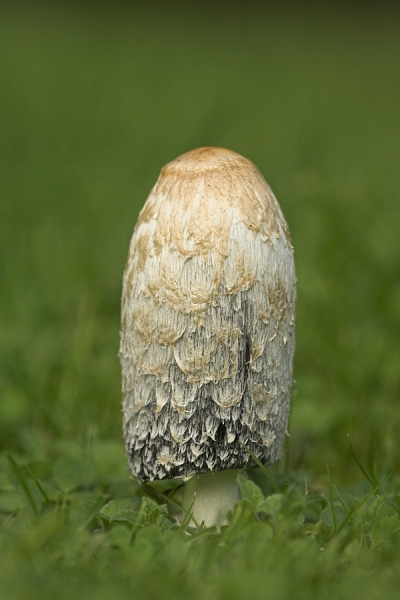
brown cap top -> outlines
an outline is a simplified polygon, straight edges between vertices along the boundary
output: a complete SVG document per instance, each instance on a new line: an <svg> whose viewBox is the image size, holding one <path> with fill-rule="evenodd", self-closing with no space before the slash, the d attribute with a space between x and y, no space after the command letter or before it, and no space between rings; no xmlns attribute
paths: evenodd
<svg viewBox="0 0 400 600"><path fill-rule="evenodd" d="M233 151L221 148L205 147L185 153L163 167L157 182L139 216L136 228L155 219L157 223L157 231L154 235L155 252L159 253L165 244L171 244L182 254L189 256L197 254L207 254L213 247L222 255L226 255L228 238L233 213L236 209L246 227L263 238L271 241L276 237L282 237L287 245L291 243L286 221L272 192L262 175L252 162ZM146 239L142 245L148 244Z"/></svg>
<svg viewBox="0 0 400 600"><path fill-rule="evenodd" d="M182 174L186 172L197 173L223 168L242 167L252 167L257 171L256 167L248 160L237 153L227 149L216 147L202 147L183 154L170 163L166 164L162 170L163 175L172 174L172 172L181 172Z"/></svg>

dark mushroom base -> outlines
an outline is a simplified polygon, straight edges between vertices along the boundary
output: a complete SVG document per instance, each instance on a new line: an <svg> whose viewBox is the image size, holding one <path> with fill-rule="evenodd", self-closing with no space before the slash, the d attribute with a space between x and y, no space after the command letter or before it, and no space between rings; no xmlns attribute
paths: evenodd
<svg viewBox="0 0 400 600"><path fill-rule="evenodd" d="M127 451L133 475L141 482L177 478L187 479L193 475L232 469L237 469L254 467L256 463L244 446L251 450L264 465L272 464L280 458L284 441L288 411L288 401L282 404L278 415L272 415L268 421L257 421L252 431L244 421L248 415L245 411L245 397L238 406L222 410L211 398L207 397L196 400L197 407L190 417L183 417L179 425L184 431L181 441L173 439L169 425L170 421L177 422L179 415L169 407L165 406L161 412L157 415L155 398L136 415L137 429L142 435L132 435L132 427L126 429ZM211 422L219 422L212 438L208 432ZM143 437L143 431L148 433Z"/></svg>

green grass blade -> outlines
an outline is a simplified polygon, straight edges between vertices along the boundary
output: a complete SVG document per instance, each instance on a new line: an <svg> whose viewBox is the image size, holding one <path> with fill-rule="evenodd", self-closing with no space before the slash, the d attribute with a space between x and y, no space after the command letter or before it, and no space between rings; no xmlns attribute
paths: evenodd
<svg viewBox="0 0 400 600"><path fill-rule="evenodd" d="M391 476L392 474L390 473L376 486L374 488L361 502L354 507L340 525L337 531L340 532L343 528L350 520L360 509L373 495L376 495L380 487L384 485Z"/></svg>
<svg viewBox="0 0 400 600"><path fill-rule="evenodd" d="M38 490L43 497L45 501L46 504L51 504L51 501L43 487L40 483L38 479L33 475L31 471L27 465L25 465L26 468L30 476L34 482Z"/></svg>
<svg viewBox="0 0 400 600"><path fill-rule="evenodd" d="M105 505L109 500L109 496L101 495L93 504L91 509L86 517L79 527L79 531L85 529L99 512Z"/></svg>
<svg viewBox="0 0 400 600"><path fill-rule="evenodd" d="M7 457L14 470L15 474L20 482L24 491L28 501L36 517L40 516L39 515L39 511L31 492L23 475L20 468L17 464L14 458L11 453L7 453Z"/></svg>
<svg viewBox="0 0 400 600"><path fill-rule="evenodd" d="M337 495L339 499L339 500L343 507L346 513L348 514L351 510L350 508L343 498L339 490L335 484L333 484L333 488Z"/></svg>
<svg viewBox="0 0 400 600"><path fill-rule="evenodd" d="M349 435L348 437L349 443L352 454L360 470L368 481L373 485L375 486L376 485L376 481L373 476L369 473L367 469L358 455L354 447L351 442Z"/></svg>
<svg viewBox="0 0 400 600"><path fill-rule="evenodd" d="M135 523L131 531L131 544L133 544L135 537L146 511L146 506L143 501L143 498L142 500L142 504L138 514L137 513L137 518Z"/></svg>
<svg viewBox="0 0 400 600"><path fill-rule="evenodd" d="M265 475L272 486L276 493L281 493L281 491L278 485L277 485L275 481L266 468L255 455L249 448L242 443L240 442L242 446L251 456L264 474Z"/></svg>
<svg viewBox="0 0 400 600"><path fill-rule="evenodd" d="M337 531L337 520L336 515L333 498L333 488L328 461L326 461L327 475L328 479L329 491L329 495L331 508L334 527L335 534Z"/></svg>
<svg viewBox="0 0 400 600"><path fill-rule="evenodd" d="M350 447L353 456L359 468L363 474L367 479L371 485L375 486L376 482L375 478L370 474L358 455L350 440L348 435ZM384 499L397 511L397 507L387 496L383 494Z"/></svg>
<svg viewBox="0 0 400 600"><path fill-rule="evenodd" d="M188 510L184 509L182 505L177 502L170 497L156 489L152 488L149 484L144 483L140 485L145 489L143 490L147 491L151 497L151 495L157 497L165 502L170 503L183 513L186 513L186 515L191 511L194 501ZM197 528L199 525L192 515L191 519L195 524ZM176 490L175 488L174 494Z"/></svg>
<svg viewBox="0 0 400 600"><path fill-rule="evenodd" d="M378 451L379 441L380 443L381 430L382 429L378 428L374 436L370 459L370 470L375 480L375 468Z"/></svg>
<svg viewBox="0 0 400 600"><path fill-rule="evenodd" d="M184 517L180 526L180 529L184 531L186 530L192 520L193 520L197 528L198 527L199 527L196 521L193 516L193 508L195 501L195 497L194 497L187 511L186 511L182 507L182 511L186 513Z"/></svg>

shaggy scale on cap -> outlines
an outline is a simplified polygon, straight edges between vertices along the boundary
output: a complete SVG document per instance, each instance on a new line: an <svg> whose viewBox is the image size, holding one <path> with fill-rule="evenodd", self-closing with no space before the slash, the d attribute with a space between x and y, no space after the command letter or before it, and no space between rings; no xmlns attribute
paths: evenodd
<svg viewBox="0 0 400 600"><path fill-rule="evenodd" d="M279 205L267 183L253 163L232 151L208 147L188 152L164 167L139 216L131 242L123 282L120 357L122 367L124 428L128 456L133 475L140 481L175 478L188 479L194 474L256 466L254 461L242 444L249 448L265 466L275 461L281 456L289 412L295 339L295 309L296 295L294 258L288 227Z"/></svg>

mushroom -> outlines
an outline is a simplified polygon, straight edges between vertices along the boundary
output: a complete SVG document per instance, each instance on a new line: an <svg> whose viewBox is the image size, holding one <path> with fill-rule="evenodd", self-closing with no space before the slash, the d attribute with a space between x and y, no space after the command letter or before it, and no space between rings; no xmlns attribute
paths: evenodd
<svg viewBox="0 0 400 600"><path fill-rule="evenodd" d="M186 502L189 507L196 487L193 517L199 523L219 525L238 497L236 478L238 469L253 467L257 465L249 450L266 466L281 457L289 413L295 333L296 280L292 245L287 224L274 194L254 164L235 152L221 148L205 147L186 153L164 166L138 218L131 242L123 280L120 355L122 370L124 429L128 458L133 475L141 482L175 478L190 480Z"/></svg>

